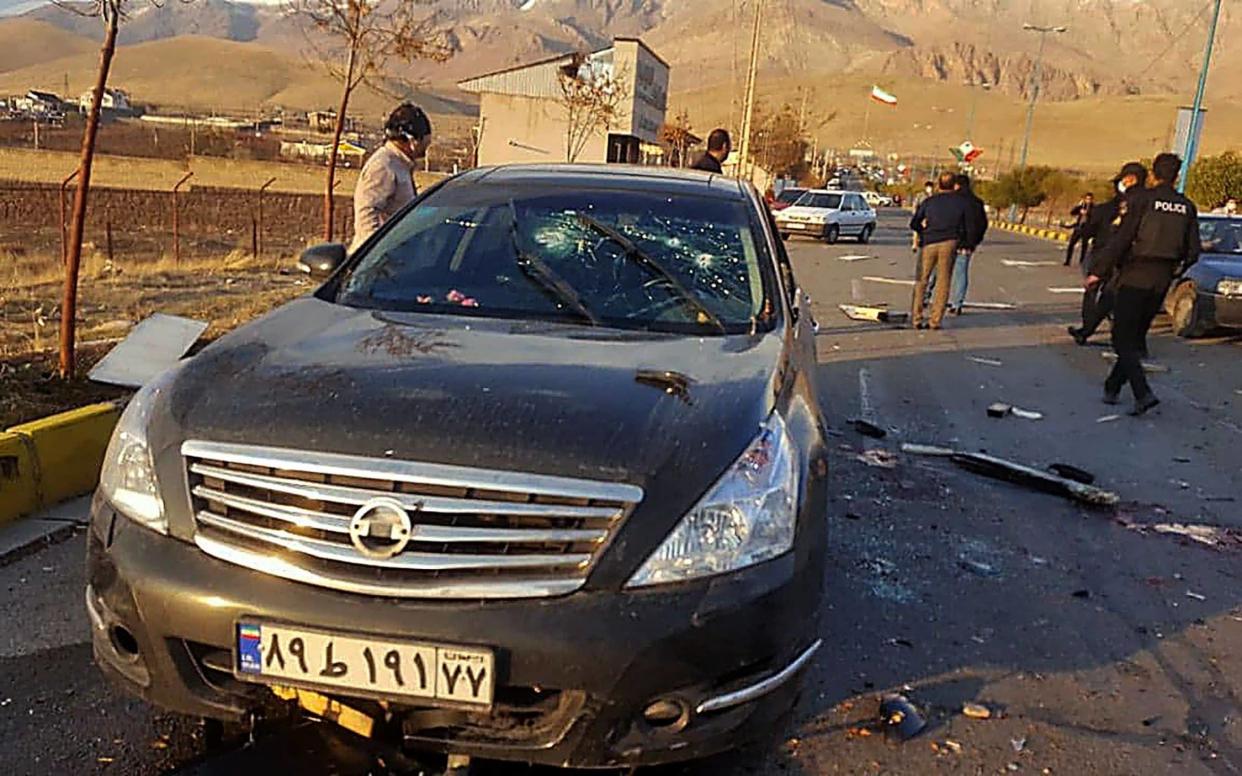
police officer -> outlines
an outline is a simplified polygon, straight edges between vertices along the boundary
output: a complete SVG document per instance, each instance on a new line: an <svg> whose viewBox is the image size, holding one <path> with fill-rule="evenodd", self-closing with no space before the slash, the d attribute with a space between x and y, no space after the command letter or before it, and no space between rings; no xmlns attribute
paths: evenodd
<svg viewBox="0 0 1242 776"><path fill-rule="evenodd" d="M1104 401L1110 404L1118 403L1122 388L1129 382L1136 402L1130 414L1140 416L1159 404L1146 379L1142 363L1148 329L1160 309L1172 279L1197 260L1201 249L1196 206L1173 188L1183 164L1176 154L1162 153L1155 158L1149 177L1150 188L1126 194L1126 212L1116 234L1105 248L1094 256L1091 272L1085 279L1086 289L1092 290L1116 267L1119 274L1114 310L1113 345L1118 359L1105 384Z"/></svg>
<svg viewBox="0 0 1242 776"><path fill-rule="evenodd" d="M1090 257L1102 252L1118 231L1125 212L1125 192L1140 190L1148 177L1148 170L1138 162L1128 162L1113 180L1115 193L1112 199L1092 209L1090 227L1094 238L1088 260L1082 263L1084 276L1092 273L1092 262ZM1088 289L1084 295L1081 309L1082 327L1069 327L1068 332L1078 345L1085 346L1100 324L1112 314L1115 288L1116 272L1101 276L1101 281L1095 289Z"/></svg>

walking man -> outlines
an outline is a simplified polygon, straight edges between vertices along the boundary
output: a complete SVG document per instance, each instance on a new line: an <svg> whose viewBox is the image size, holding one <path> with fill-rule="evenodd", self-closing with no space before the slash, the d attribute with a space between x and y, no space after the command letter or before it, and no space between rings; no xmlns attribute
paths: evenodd
<svg viewBox="0 0 1242 776"><path fill-rule="evenodd" d="M731 141L728 131L722 128L717 128L710 133L707 143L707 151L692 165L692 169L718 174L722 174L723 170L722 165L727 159L731 152Z"/></svg>
<svg viewBox="0 0 1242 776"><path fill-rule="evenodd" d="M970 177L965 174L957 174L955 185L956 194L963 199L966 212L965 232L963 240L958 249L954 267L948 311L953 315L962 315L969 284L969 270L971 261L976 250L983 240L989 225L985 206L982 200L973 192Z"/></svg>
<svg viewBox="0 0 1242 776"><path fill-rule="evenodd" d="M916 328L940 329L947 306L950 292L950 281L958 247L967 235L967 207L965 199L953 193L957 178L953 172L944 172L937 179L937 193L924 201L915 212L910 224L921 250L917 277L912 304L912 321ZM942 281L937 283L929 323L925 316L924 296L933 271Z"/></svg>
<svg viewBox="0 0 1242 776"><path fill-rule="evenodd" d="M417 162L425 156L431 141L432 127L427 114L419 107L409 103L403 103L393 110L385 124L385 143L372 154L361 170L354 192L354 237L350 247L352 253L386 222L416 197L417 191L413 174Z"/></svg>
<svg viewBox="0 0 1242 776"><path fill-rule="evenodd" d="M1136 191L1141 188L1148 175L1147 169L1139 162L1131 162L1124 165L1120 172L1113 180L1115 191L1114 197L1107 202L1093 208L1091 229L1094 236L1087 260L1082 266L1084 275L1092 274L1095 254L1102 252L1118 231L1125 212L1125 195L1127 191ZM1082 327L1069 327L1068 332L1078 345L1085 346L1100 324L1112 314L1114 303L1116 271L1101 277L1101 282L1093 289L1087 289L1083 296L1081 312L1082 318Z"/></svg>
<svg viewBox="0 0 1242 776"><path fill-rule="evenodd" d="M1094 208L1094 197L1091 191L1083 194L1078 204L1071 210L1070 214L1075 220L1071 233L1065 259L1064 266L1071 266L1075 247L1081 243L1079 262L1080 266L1084 264L1094 235L1092 231L1092 215Z"/></svg>
<svg viewBox="0 0 1242 776"><path fill-rule="evenodd" d="M1129 382L1135 402L1130 414L1140 416L1160 404L1147 382L1141 362L1149 326L1160 309L1173 276L1196 262L1201 249L1196 206L1173 188L1183 162L1176 154L1162 153L1155 158L1149 178L1150 188L1126 196L1126 212L1116 234L1105 248L1094 257L1091 271L1084 283L1088 290L1095 288L1114 266L1120 268L1114 312L1113 343L1118 359L1105 384L1104 402L1117 404L1122 388Z"/></svg>

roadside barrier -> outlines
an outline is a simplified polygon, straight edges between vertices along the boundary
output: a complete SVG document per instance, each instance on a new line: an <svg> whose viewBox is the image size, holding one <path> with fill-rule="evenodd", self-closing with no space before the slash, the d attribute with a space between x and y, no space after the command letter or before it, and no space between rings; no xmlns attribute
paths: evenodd
<svg viewBox="0 0 1242 776"><path fill-rule="evenodd" d="M1035 227L1021 224L1016 224L1005 221L994 220L990 222L992 228L1008 231L1057 242L1068 243L1070 235L1065 230Z"/></svg>
<svg viewBox="0 0 1242 776"><path fill-rule="evenodd" d="M96 487L107 445L120 414L122 402L105 402L91 405L12 427L0 433L0 525L70 498L88 493Z"/></svg>

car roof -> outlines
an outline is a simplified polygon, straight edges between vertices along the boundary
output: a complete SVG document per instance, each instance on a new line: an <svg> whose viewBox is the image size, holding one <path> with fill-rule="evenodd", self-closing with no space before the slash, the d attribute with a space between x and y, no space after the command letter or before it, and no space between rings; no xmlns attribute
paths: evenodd
<svg viewBox="0 0 1242 776"><path fill-rule="evenodd" d="M825 194L861 194L862 192L849 191L835 188L830 188L826 189L809 189L808 193Z"/></svg>
<svg viewBox="0 0 1242 776"><path fill-rule="evenodd" d="M451 179L447 185L527 185L552 187L605 188L651 192L673 195L691 195L742 201L747 198L747 185L733 178L718 174L685 169L622 164L514 164L479 168L465 172Z"/></svg>

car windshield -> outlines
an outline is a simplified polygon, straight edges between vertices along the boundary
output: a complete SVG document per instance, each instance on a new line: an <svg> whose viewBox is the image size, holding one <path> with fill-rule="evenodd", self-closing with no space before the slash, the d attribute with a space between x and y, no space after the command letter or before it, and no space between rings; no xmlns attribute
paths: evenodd
<svg viewBox="0 0 1242 776"><path fill-rule="evenodd" d="M1207 219L1200 219L1200 235L1203 251L1213 253L1242 254L1242 218L1219 218Z"/></svg>
<svg viewBox="0 0 1242 776"><path fill-rule="evenodd" d="M842 195L811 192L806 192L795 203L796 206L822 209L829 209L834 210L840 208L842 201Z"/></svg>
<svg viewBox="0 0 1242 776"><path fill-rule="evenodd" d="M745 201L640 191L520 185L485 185L460 183L434 191L409 210L351 263L336 300L355 307L506 318L570 320L611 327L702 334L743 333L771 314L769 256L763 234Z"/></svg>
<svg viewBox="0 0 1242 776"><path fill-rule="evenodd" d="M804 189L796 189L785 189L777 198L778 201L791 204L795 202L805 193Z"/></svg>

